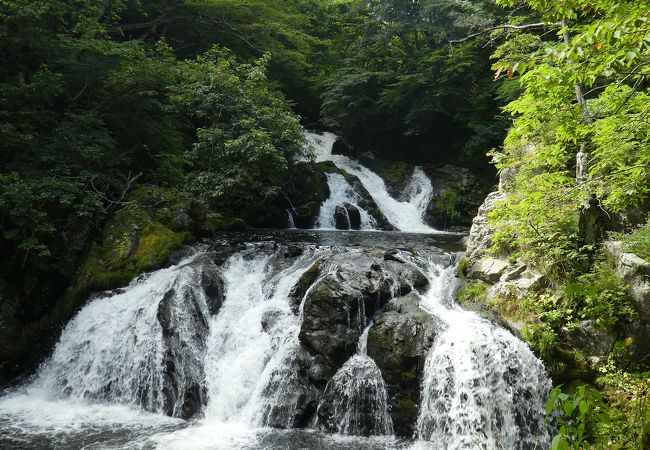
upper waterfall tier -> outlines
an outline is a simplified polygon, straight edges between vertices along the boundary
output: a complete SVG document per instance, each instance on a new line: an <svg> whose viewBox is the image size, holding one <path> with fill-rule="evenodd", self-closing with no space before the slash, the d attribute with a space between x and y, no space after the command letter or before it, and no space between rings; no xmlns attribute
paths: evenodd
<svg viewBox="0 0 650 450"><path fill-rule="evenodd" d="M316 161L332 161L340 169L358 178L375 202L388 221L398 230L408 232L422 232L431 233L437 231L425 223L424 218L428 206L433 196L433 188L430 180L420 168L415 168L412 179L403 194L404 200L399 200L390 195L382 178L359 162L343 155L332 155L332 148L337 138L334 134L327 132L321 134L314 132L306 131L305 136L309 144L314 148ZM330 214L333 212L321 210L321 214Z"/></svg>

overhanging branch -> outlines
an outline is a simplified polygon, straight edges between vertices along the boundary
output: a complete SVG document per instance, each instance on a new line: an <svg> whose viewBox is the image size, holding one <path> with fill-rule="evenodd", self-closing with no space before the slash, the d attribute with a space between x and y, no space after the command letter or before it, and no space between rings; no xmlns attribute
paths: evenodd
<svg viewBox="0 0 650 450"><path fill-rule="evenodd" d="M510 30L519 31L541 29L553 27L561 27L563 23L559 22L539 22L537 23L533 23L521 25L516 25L504 24L491 27L485 29L462 38L448 41L451 43L461 43L474 38L481 35L489 33L493 31L500 30Z"/></svg>

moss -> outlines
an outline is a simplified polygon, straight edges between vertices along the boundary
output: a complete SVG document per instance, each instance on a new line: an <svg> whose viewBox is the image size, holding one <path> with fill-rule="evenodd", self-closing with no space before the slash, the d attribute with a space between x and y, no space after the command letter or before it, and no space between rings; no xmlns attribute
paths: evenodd
<svg viewBox="0 0 650 450"><path fill-rule="evenodd" d="M460 187L455 183L449 183L444 190L443 189L434 201L433 210L437 215L444 219L444 225L455 223L461 218L461 212L460 210L462 201Z"/></svg>
<svg viewBox="0 0 650 450"><path fill-rule="evenodd" d="M245 229L247 227L246 223L243 219L239 218L235 218L225 217L218 213L211 212L206 214L205 226L206 230L210 232L221 231L237 231Z"/></svg>
<svg viewBox="0 0 650 450"><path fill-rule="evenodd" d="M185 194L152 186L144 186L134 191L127 199L127 205L115 213L105 225L100 239L92 245L77 274L76 283L65 293L64 312L72 310L81 298L94 291L105 290L124 285L144 271L156 269L163 265L172 253L184 244L193 242L195 238L191 230L197 225L190 217L193 204ZM175 218L180 216L188 218L181 225Z"/></svg>
<svg viewBox="0 0 650 450"><path fill-rule="evenodd" d="M485 300L487 290L489 286L481 281L471 281L464 284L458 289L457 294L457 302L462 305L469 303L483 303Z"/></svg>
<svg viewBox="0 0 650 450"><path fill-rule="evenodd" d="M361 158L362 163L378 175L385 181L387 188L392 195L397 195L401 194L411 179L413 171L413 167L404 162L400 162L365 158Z"/></svg>
<svg viewBox="0 0 650 450"><path fill-rule="evenodd" d="M456 268L456 273L459 278L463 279L467 276L470 263L470 259L466 257L462 257L459 261Z"/></svg>

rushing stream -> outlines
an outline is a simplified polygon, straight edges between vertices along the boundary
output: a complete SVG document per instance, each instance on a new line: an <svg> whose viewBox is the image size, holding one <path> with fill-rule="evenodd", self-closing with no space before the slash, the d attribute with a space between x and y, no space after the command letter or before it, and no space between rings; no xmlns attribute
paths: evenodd
<svg viewBox="0 0 650 450"><path fill-rule="evenodd" d="M322 133L306 132L305 137L315 150L316 161L333 161L338 168L358 178L375 202L388 221L399 231L431 233L436 231L425 223L424 218L425 213L433 194L433 188L431 182L420 168L415 168L412 178L403 194L404 200L399 200L390 195L383 179L359 162L344 155L332 154L333 145L337 138L334 134L327 132ZM328 175L328 182L331 192L336 193L331 195L330 199L335 201L328 201L322 207L318 224L320 228L329 229L335 228L331 219L334 215L334 208L344 202L349 202L356 206L360 195L354 191L340 174ZM363 223L363 229L374 229L373 224L366 219Z"/></svg>
<svg viewBox="0 0 650 450"><path fill-rule="evenodd" d="M328 174L330 198L323 203L317 227L324 229L225 233L197 246L175 265L138 277L127 287L93 295L63 331L53 353L28 383L4 392L0 400L0 449L373 449L378 448L485 449L542 449L550 445L544 417L544 405L550 383L542 365L523 342L493 323L455 304L455 263L462 248L459 235L436 232L422 219L432 195L431 181L417 168L400 201L390 196L382 179L355 160L331 153L335 135L308 133L320 160L329 160L360 181L389 222L400 231L377 233L374 218L360 207L361 197L341 173ZM333 231L334 209L344 203L360 209L360 231ZM415 385L405 385L389 368L403 356L389 345L414 351L406 361L421 371ZM398 397L412 403L405 411L395 407ZM377 346L385 345L391 355L378 354Z"/></svg>

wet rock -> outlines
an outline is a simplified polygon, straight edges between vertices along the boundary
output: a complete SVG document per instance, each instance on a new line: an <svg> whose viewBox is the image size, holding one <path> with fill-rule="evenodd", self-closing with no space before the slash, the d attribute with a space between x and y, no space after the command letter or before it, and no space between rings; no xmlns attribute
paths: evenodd
<svg viewBox="0 0 650 450"><path fill-rule="evenodd" d="M364 436L393 434L392 421L388 413L387 398L384 381L379 370L374 362L370 357L357 354L350 358L328 383L318 409L318 418L320 426L330 432L351 435L360 435Z"/></svg>
<svg viewBox="0 0 650 450"><path fill-rule="evenodd" d="M403 295L414 289L424 290L428 283L425 276L417 269L409 265L383 260L383 253L375 251L348 251L334 254L319 263L318 268L308 270L293 291L305 292L303 313L304 317L299 336L301 344L315 360L320 369L311 374L313 382L322 387L346 360L355 353L358 340L369 318L380 308L395 296ZM301 298L299 294L293 298Z"/></svg>
<svg viewBox="0 0 650 450"><path fill-rule="evenodd" d="M195 417L200 414L207 401L207 395L204 385L204 357L207 336L209 335L209 317L217 312L223 301L223 282L217 268L208 257L200 257L190 263L200 272L198 285L186 285L168 290L158 305L157 318L161 328L165 347L164 358L165 371L163 381L164 411L167 415L187 419Z"/></svg>
<svg viewBox="0 0 650 450"><path fill-rule="evenodd" d="M405 263L405 260L399 256L399 250L390 250L384 254L384 259L388 261L394 261L400 263Z"/></svg>
<svg viewBox="0 0 650 450"><path fill-rule="evenodd" d="M571 346L576 348L584 352L586 356L593 360L595 358L601 359L605 357L610 353L614 346L615 338L612 334L596 329L592 320L584 320L577 326L572 328L564 327L562 329L563 333L566 335Z"/></svg>
<svg viewBox="0 0 650 450"><path fill-rule="evenodd" d="M321 391L309 381L308 371L313 368L313 359L304 349L297 347L295 352L278 373L274 374L271 381L265 388L265 398L273 399L262 404L263 425L281 429L292 428L303 428L308 427L316 412ZM292 380L288 384L286 380Z"/></svg>
<svg viewBox="0 0 650 450"><path fill-rule="evenodd" d="M349 156L353 154L353 150L352 147L343 140L339 138L333 143L332 148L332 154L337 154Z"/></svg>
<svg viewBox="0 0 650 450"><path fill-rule="evenodd" d="M350 221L347 210L344 206L336 206L335 209L334 216L335 224L335 228L339 230L350 230Z"/></svg>
<svg viewBox="0 0 650 450"><path fill-rule="evenodd" d="M361 213L358 207L349 203L344 203L343 206L346 209L350 227L351 229L358 230L361 228Z"/></svg>
<svg viewBox="0 0 650 450"><path fill-rule="evenodd" d="M292 258L300 256L304 253L304 248L298 245L288 245L286 248L284 255L285 257Z"/></svg>
<svg viewBox="0 0 650 450"><path fill-rule="evenodd" d="M391 415L396 436L412 437L414 424L416 423L420 402L421 384L427 353L436 335L443 327L441 322L419 308L419 296L411 294L404 297L392 300L370 328L368 338L368 355L375 361L381 372L386 385Z"/></svg>
<svg viewBox="0 0 650 450"><path fill-rule="evenodd" d="M167 415L187 419L191 418L199 414L207 401L205 389L202 384L204 377L202 355L205 349L205 341L209 333L208 320L197 300L197 294L191 287L184 287L180 292L175 289L169 290L159 304L157 317L162 329L163 339L165 346L164 362L165 370L163 383L164 411ZM179 328L188 326L193 328L188 334L181 336ZM186 341L189 335L190 342Z"/></svg>
<svg viewBox="0 0 650 450"><path fill-rule="evenodd" d="M221 275L220 269L213 264L205 264L202 269L201 278L201 288L202 288L206 298L206 302L210 314L215 315L217 314L223 303L225 295L224 294L225 285Z"/></svg>

